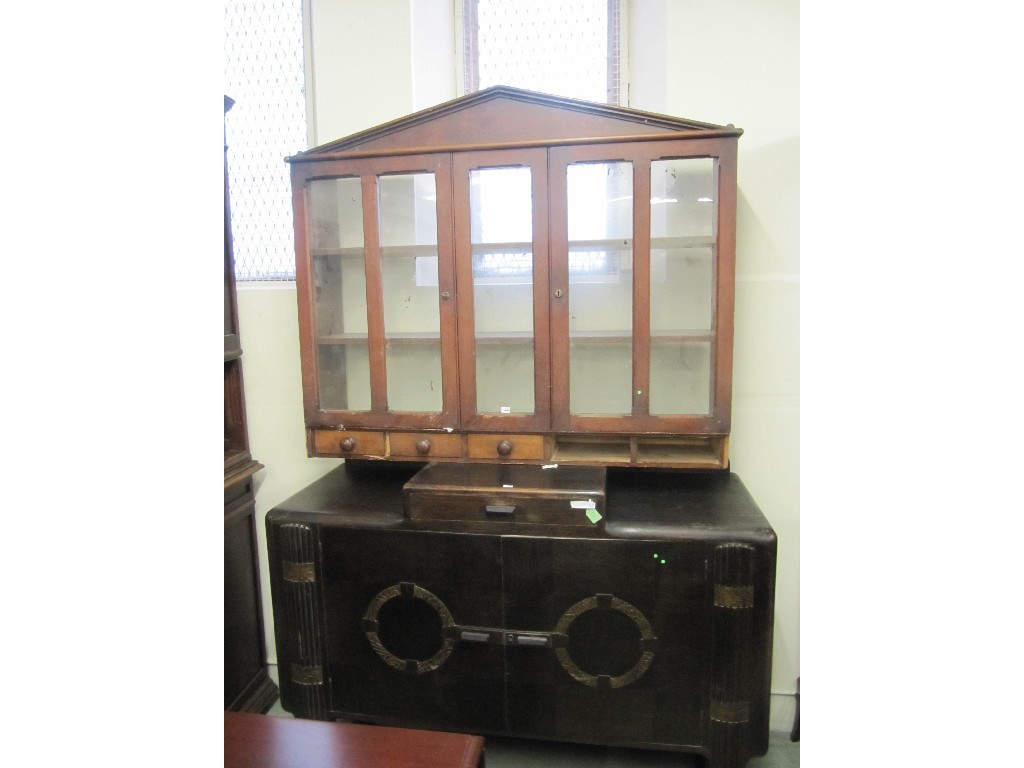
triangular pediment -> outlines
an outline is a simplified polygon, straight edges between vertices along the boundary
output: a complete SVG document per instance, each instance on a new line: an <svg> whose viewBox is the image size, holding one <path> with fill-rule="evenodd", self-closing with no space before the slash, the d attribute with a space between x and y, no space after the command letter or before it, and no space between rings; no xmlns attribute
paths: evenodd
<svg viewBox="0 0 1024 768"><path fill-rule="evenodd" d="M738 129L605 104L590 102L504 86L495 86L307 150L297 155L296 160L338 154L381 151L392 152L451 150L514 143L554 143L584 138L613 139L620 137L673 133L701 133L725 131L740 134Z"/></svg>

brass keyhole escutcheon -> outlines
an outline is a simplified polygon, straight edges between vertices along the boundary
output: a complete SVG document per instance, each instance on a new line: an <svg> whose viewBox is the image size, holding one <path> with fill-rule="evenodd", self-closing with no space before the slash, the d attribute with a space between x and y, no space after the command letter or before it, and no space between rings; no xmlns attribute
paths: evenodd
<svg viewBox="0 0 1024 768"><path fill-rule="evenodd" d="M560 289L556 289L554 292L554 296L557 298L561 298L564 292Z"/></svg>

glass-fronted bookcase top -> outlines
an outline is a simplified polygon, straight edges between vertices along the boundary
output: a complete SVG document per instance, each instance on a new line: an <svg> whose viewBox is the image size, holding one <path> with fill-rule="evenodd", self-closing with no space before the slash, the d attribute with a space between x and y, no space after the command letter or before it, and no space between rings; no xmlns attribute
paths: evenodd
<svg viewBox="0 0 1024 768"><path fill-rule="evenodd" d="M675 136L659 124L639 136L514 142L486 141L466 148L441 146L424 153L418 145L442 141L455 118L469 125L469 116L444 113L393 130L418 151L374 144L391 140L388 130L371 135L366 143L327 145L293 164L306 426L315 429L395 429L559 434L728 435L730 413L735 209L735 129L695 128Z"/></svg>

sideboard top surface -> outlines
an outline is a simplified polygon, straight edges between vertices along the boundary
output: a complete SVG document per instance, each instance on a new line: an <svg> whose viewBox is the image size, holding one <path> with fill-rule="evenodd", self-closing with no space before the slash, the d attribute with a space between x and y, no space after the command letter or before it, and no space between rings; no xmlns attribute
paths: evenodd
<svg viewBox="0 0 1024 768"><path fill-rule="evenodd" d="M359 462L350 460L270 510L267 517L268 524L301 523L323 526L397 528L502 535L526 535L610 538L678 538L774 543L776 535L738 476L730 472L683 472L667 470L609 469L607 476L607 511L604 528L587 529L576 526L539 526L516 523L416 521L405 518L402 488L424 465L416 463L388 462Z"/></svg>

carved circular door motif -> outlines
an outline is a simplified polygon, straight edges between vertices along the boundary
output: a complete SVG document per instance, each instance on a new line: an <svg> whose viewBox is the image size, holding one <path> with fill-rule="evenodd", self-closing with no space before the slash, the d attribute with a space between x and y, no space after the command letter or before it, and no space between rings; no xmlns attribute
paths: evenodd
<svg viewBox="0 0 1024 768"><path fill-rule="evenodd" d="M454 625L453 617L443 602L432 593L414 584L407 582L393 585L379 592L371 601L363 618L363 627L373 651L390 667L406 673L422 674L436 670L447 660L454 646L450 630Z"/></svg>
<svg viewBox="0 0 1024 768"><path fill-rule="evenodd" d="M556 657L567 673L579 682L591 687L619 688L633 683L645 673L654 658L653 646L656 640L651 626L644 615L632 604L610 595L595 595L578 602L568 609L558 621L553 634L559 639L555 646Z"/></svg>

